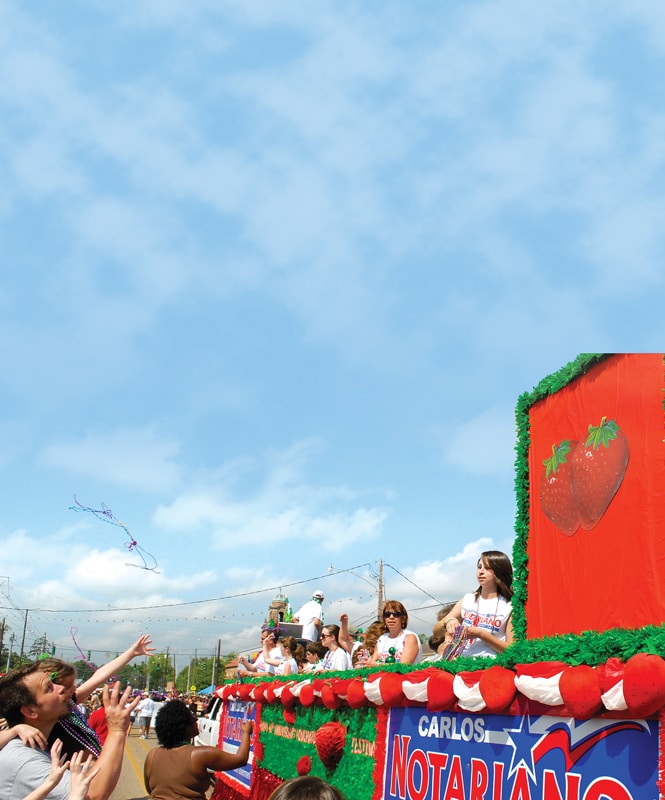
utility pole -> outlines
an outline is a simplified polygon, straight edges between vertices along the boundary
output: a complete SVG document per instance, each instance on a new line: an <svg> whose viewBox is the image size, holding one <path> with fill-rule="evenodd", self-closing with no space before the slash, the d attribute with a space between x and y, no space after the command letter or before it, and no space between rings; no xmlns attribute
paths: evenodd
<svg viewBox="0 0 665 800"><path fill-rule="evenodd" d="M10 663L15 637L14 633L12 633L9 638L10 643L5 671L5 672L9 672Z"/></svg>
<svg viewBox="0 0 665 800"><path fill-rule="evenodd" d="M377 615L377 619L380 620L382 619L383 606L384 602L383 595L383 564L382 560L379 560L378 579L378 596Z"/></svg>
<svg viewBox="0 0 665 800"><path fill-rule="evenodd" d="M25 613L23 630L21 644L19 660L19 664L22 664L23 654L24 656L25 639L27 626L28 616L29 609L24 609Z"/></svg>
<svg viewBox="0 0 665 800"><path fill-rule="evenodd" d="M213 662L212 675L211 684L213 688L212 690L214 693L214 689L216 682L216 675L218 668L218 663L220 658L221 648L221 637L218 641L217 646L216 657Z"/></svg>

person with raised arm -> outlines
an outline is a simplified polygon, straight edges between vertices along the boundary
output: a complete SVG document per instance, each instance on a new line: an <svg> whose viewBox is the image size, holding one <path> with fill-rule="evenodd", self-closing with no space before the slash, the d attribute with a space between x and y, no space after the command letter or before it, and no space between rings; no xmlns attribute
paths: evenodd
<svg viewBox="0 0 665 800"><path fill-rule="evenodd" d="M69 714L69 698L64 686L54 683L49 675L41 670L39 662L18 667L0 679L0 715L4 716L10 728L20 725L29 725L36 729L47 739L59 719ZM95 765L99 770L91 781L87 794L88 800L107 800L117 785L121 772L126 734L129 726L130 711L138 702L129 703L131 687L120 693L120 685L117 681L113 686L105 686L101 697L106 710L108 734L104 748ZM15 737L0 750L0 796L5 800L22 800L31 792L39 788L48 778L51 771L51 756L46 749L24 745L20 738ZM70 773L65 772L60 782L49 791L46 800L67 800L71 787Z"/></svg>
<svg viewBox="0 0 665 800"><path fill-rule="evenodd" d="M155 652L150 635L141 635L125 652L106 664L98 668L90 678L77 687L75 685L77 675L75 666L59 658L50 657L37 662L38 669L50 676L53 682L63 686L69 702L69 713L57 722L49 736L49 747L59 738L63 743L63 754L70 757L79 750L84 749L96 758L100 756L102 744L96 733L76 707L78 703L84 702L100 685L104 684L135 658L142 656L150 656Z"/></svg>

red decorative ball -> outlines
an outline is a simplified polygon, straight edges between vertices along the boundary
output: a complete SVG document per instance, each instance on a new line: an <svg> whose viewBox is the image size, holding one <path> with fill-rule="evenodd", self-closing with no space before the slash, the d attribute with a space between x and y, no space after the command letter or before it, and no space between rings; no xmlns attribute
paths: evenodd
<svg viewBox="0 0 665 800"><path fill-rule="evenodd" d="M340 679L336 678L338 679L333 679L331 684L335 695L342 699L346 697L349 685L352 679Z"/></svg>
<svg viewBox="0 0 665 800"><path fill-rule="evenodd" d="M346 738L346 729L340 722L329 722L322 725L315 734L315 744L318 755L322 762L327 768L331 769L337 766L343 755Z"/></svg>
<svg viewBox="0 0 665 800"><path fill-rule="evenodd" d="M325 684L321 690L321 701L324 706L329 709L338 709L341 703L340 698L335 693L333 687L329 684Z"/></svg>
<svg viewBox="0 0 665 800"><path fill-rule="evenodd" d="M665 660L659 656L652 654L640 653L633 656L626 662L623 685L623 692L629 712L637 717L649 717L665 705Z"/></svg>
<svg viewBox="0 0 665 800"><path fill-rule="evenodd" d="M453 691L453 684L454 676L446 671L439 669L430 678L428 682L428 694L427 707L429 711L439 711L451 709L457 699Z"/></svg>
<svg viewBox="0 0 665 800"><path fill-rule="evenodd" d="M291 707L296 703L296 699L291 690L287 685L282 690L279 697L281 702L283 706L287 707Z"/></svg>
<svg viewBox="0 0 665 800"><path fill-rule="evenodd" d="M275 694L275 690L277 686L271 683L266 689L264 693L264 699L268 702L272 704L277 702L277 695Z"/></svg>
<svg viewBox="0 0 665 800"><path fill-rule="evenodd" d="M285 721L288 725L294 725L296 721L296 711L292 708L284 708L283 713L283 717Z"/></svg>
<svg viewBox="0 0 665 800"><path fill-rule="evenodd" d="M580 665L568 668L562 673L559 683L559 689L566 708L576 719L587 719L598 713L602 709L601 688L598 673L594 668L588 665Z"/></svg>
<svg viewBox="0 0 665 800"><path fill-rule="evenodd" d="M368 704L368 703L365 693L364 682L359 679L353 679L349 681L347 689L346 701L351 708L358 709Z"/></svg>
<svg viewBox="0 0 665 800"><path fill-rule="evenodd" d="M311 683L303 686L300 692L299 699L302 706L307 707L311 706L316 702L316 697L314 687Z"/></svg>
<svg viewBox="0 0 665 800"><path fill-rule="evenodd" d="M248 700L251 698L254 687L252 684L241 684L238 688L238 695L241 700Z"/></svg>
<svg viewBox="0 0 665 800"><path fill-rule="evenodd" d="M303 756L296 762L296 771L299 776L304 776L309 774L311 770L311 759L307 756Z"/></svg>
<svg viewBox="0 0 665 800"><path fill-rule="evenodd" d="M402 689L403 676L397 673L387 672L382 675L380 686L380 692L383 702L386 707L396 706L405 699Z"/></svg>
<svg viewBox="0 0 665 800"><path fill-rule="evenodd" d="M486 710L491 713L497 713L507 708L516 696L515 673L511 670L498 665L494 665L483 672L479 681L479 690L486 704Z"/></svg>

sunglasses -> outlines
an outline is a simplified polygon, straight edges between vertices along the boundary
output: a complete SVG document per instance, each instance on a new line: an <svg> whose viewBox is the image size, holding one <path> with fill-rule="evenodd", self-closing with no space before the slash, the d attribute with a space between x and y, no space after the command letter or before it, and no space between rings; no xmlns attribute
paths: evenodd
<svg viewBox="0 0 665 800"><path fill-rule="evenodd" d="M400 611L384 611L383 613L383 617L384 619L390 617L401 618L404 614Z"/></svg>

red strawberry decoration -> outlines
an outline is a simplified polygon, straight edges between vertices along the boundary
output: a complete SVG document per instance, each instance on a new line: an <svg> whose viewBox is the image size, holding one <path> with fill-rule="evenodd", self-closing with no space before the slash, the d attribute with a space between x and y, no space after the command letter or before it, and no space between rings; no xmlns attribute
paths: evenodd
<svg viewBox="0 0 665 800"><path fill-rule="evenodd" d="M299 758L296 764L296 770L298 775L301 776L308 775L311 770L311 759L307 756L303 756Z"/></svg>
<svg viewBox="0 0 665 800"><path fill-rule="evenodd" d="M338 708L341 704L341 700L335 693L331 684L325 684L321 690L321 703L327 708L333 710Z"/></svg>
<svg viewBox="0 0 665 800"><path fill-rule="evenodd" d="M365 693L364 681L358 679L354 679L349 682L347 692L346 701L351 708L357 709L367 705L367 699Z"/></svg>
<svg viewBox="0 0 665 800"><path fill-rule="evenodd" d="M430 711L438 711L450 709L454 705L456 698L453 688L454 677L452 674L438 668L431 676L428 681L428 690L427 709Z"/></svg>
<svg viewBox="0 0 665 800"><path fill-rule="evenodd" d="M495 665L482 672L478 685L482 696L486 704L486 708L489 713L498 713L508 707L516 696L515 673L510 669Z"/></svg>
<svg viewBox="0 0 665 800"><path fill-rule="evenodd" d="M623 684L623 692L629 712L633 715L641 718L650 716L665 705L665 660L656 654L638 653L626 661Z"/></svg>
<svg viewBox="0 0 665 800"><path fill-rule="evenodd" d="M559 445L553 444L552 449L552 455L542 461L545 469L541 476L539 493L541 506L545 514L565 535L572 536L579 528L580 520L573 492L571 468L571 460L581 446L581 442L564 439Z"/></svg>
<svg viewBox="0 0 665 800"><path fill-rule="evenodd" d="M307 707L311 706L315 703L316 699L315 690L312 684L308 684L303 686L300 692L299 697L300 702L302 706Z"/></svg>
<svg viewBox="0 0 665 800"><path fill-rule="evenodd" d="M592 667L588 665L577 665L565 670L562 674L559 683L560 692L566 708L578 719L587 719L591 717L602 709L601 686L598 672Z"/></svg>
<svg viewBox="0 0 665 800"><path fill-rule="evenodd" d="M626 437L615 421L603 417L599 426L590 425L586 442L570 457L573 492L582 528L588 530L594 527L605 512L622 482L629 459L629 449Z"/></svg>
<svg viewBox="0 0 665 800"><path fill-rule="evenodd" d="M322 763L329 769L334 769L339 763L343 755L346 738L346 729L340 722L329 722L323 724L317 731L315 735L315 746Z"/></svg>

